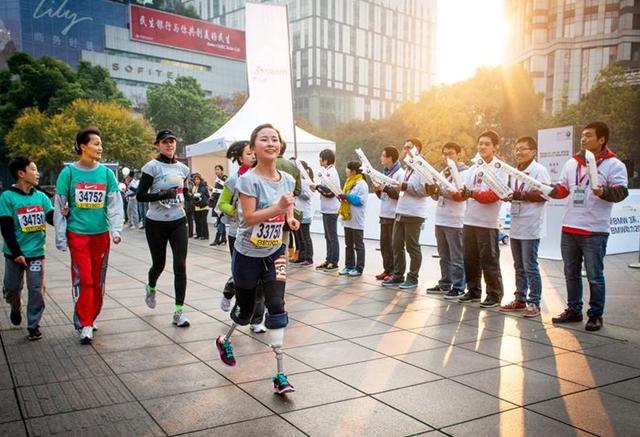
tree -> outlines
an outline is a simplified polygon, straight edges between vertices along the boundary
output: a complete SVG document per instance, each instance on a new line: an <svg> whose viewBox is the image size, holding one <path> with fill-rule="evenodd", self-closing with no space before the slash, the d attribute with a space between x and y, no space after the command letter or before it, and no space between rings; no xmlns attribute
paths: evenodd
<svg viewBox="0 0 640 437"><path fill-rule="evenodd" d="M71 161L77 158L72 146L78 131L87 126L95 126L100 129L103 146L103 161L115 161L133 168L139 168L153 155L153 131L143 118L133 114L126 108L115 103L106 103L80 99L73 102L60 112L49 116L35 107L26 109L16 121L14 126L7 136L7 141L11 146L10 156L28 156L36 161L39 167L49 170L58 170L65 161Z"/></svg>
<svg viewBox="0 0 640 437"><path fill-rule="evenodd" d="M147 106L144 114L156 130L165 129L172 129L178 138L178 142L180 146L196 143L211 134L224 123L226 119L223 110L216 105L211 98L207 97L197 81L191 77L180 76L174 82L168 81L162 84L150 86L147 91Z"/></svg>
<svg viewBox="0 0 640 437"><path fill-rule="evenodd" d="M243 106L249 96L243 92L235 92L228 96L217 96L213 97L214 103L224 111L226 118L230 118Z"/></svg>
<svg viewBox="0 0 640 437"><path fill-rule="evenodd" d="M5 137L22 111L27 108L34 107L39 111L51 115L62 109L76 99L83 98L106 102L116 102L122 106L129 107L129 102L117 88L115 82L110 78L107 70L102 67L92 65L84 60L79 63L76 71L62 61L47 57L36 59L23 52L15 52L7 62L7 69L0 71L0 160L6 155L5 142Z"/></svg>
<svg viewBox="0 0 640 437"><path fill-rule="evenodd" d="M601 121L606 123L611 131L609 142L621 159L636 160L640 159L640 149L637 144L640 139L640 85L635 85L630 81L622 67L613 66L601 71L590 91L584 95L578 103L566 106L554 116L550 125L574 125L578 129L593 121ZM580 137L576 136L576 143Z"/></svg>

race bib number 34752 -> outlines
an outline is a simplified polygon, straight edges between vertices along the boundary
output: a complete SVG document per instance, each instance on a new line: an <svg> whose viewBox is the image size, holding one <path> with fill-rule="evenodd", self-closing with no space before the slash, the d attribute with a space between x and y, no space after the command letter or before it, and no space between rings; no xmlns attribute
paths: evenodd
<svg viewBox="0 0 640 437"><path fill-rule="evenodd" d="M282 245L282 234L285 216L282 214L272 218L266 222L260 223L254 226L250 240L256 247L274 247Z"/></svg>
<svg viewBox="0 0 640 437"><path fill-rule="evenodd" d="M78 182L75 187L75 205L79 208L103 208L105 203L106 189L106 185L104 184Z"/></svg>
<svg viewBox="0 0 640 437"><path fill-rule="evenodd" d="M43 207L40 205L35 205L33 206L29 206L17 208L17 214L20 227L22 232L26 233L46 230L45 216Z"/></svg>

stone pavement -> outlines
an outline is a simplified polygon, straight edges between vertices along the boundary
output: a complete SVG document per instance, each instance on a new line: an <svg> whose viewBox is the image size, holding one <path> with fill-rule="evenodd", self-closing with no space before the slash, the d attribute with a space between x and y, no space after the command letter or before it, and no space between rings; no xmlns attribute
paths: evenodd
<svg viewBox="0 0 640 437"><path fill-rule="evenodd" d="M286 299L291 322L285 336L287 373L298 391L283 397L274 396L270 379L276 365L265 334L252 334L243 327L232 336L238 363L233 369L220 363L213 339L227 330L228 316L219 309L219 299L230 268L227 248L210 248L203 242L189 242L187 312L193 326L183 329L171 326L173 276L169 273L162 275L156 310L145 307L143 288L150 259L143 231L126 231L124 244L112 248L106 297L92 346L81 346L71 324L72 307L67 253L57 252L49 240L47 267L47 306L42 324L43 340L28 343L25 327L11 327L6 303L0 304L0 330L3 352L0 358L0 435L160 435L273 436L546 435L639 435L640 425L640 272L625 267L637 259L637 253L607 257L608 298L604 329L595 335L584 331L582 323L559 328L550 325L550 317L563 309L565 301L561 262L541 261L544 285L542 319L534 321L469 304L448 303L423 291L438 279L437 260L431 257L434 248L424 247L420 286L413 294L379 287L373 277L381 267L376 241L367 241L367 267L362 278L351 279L291 266ZM509 250L502 250L502 263L506 289L513 290L513 272ZM316 260L322 260L325 242L315 235Z"/></svg>

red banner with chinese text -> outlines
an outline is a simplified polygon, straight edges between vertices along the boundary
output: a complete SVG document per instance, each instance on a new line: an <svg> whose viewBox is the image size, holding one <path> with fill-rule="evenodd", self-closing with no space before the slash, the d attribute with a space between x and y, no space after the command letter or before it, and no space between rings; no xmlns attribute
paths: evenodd
<svg viewBox="0 0 640 437"><path fill-rule="evenodd" d="M161 45L239 60L245 60L246 56L245 43L245 32L198 20L191 19L173 14L134 5L130 5L130 39Z"/></svg>

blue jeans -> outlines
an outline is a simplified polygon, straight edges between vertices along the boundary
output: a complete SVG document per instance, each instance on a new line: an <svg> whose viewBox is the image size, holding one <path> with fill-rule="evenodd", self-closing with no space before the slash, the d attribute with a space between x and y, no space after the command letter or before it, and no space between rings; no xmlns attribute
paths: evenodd
<svg viewBox="0 0 640 437"><path fill-rule="evenodd" d="M326 261L337 265L339 260L339 244L337 230L337 224L338 214L332 214L322 213L325 236L326 248Z"/></svg>
<svg viewBox="0 0 640 437"><path fill-rule="evenodd" d="M605 295L604 257L606 253L606 247L609 235L579 235L563 232L561 238L561 249L568 296L568 309L575 312L582 312L583 285L581 271L583 258L589 284L590 292L588 317L601 317L604 311Z"/></svg>
<svg viewBox="0 0 640 437"><path fill-rule="evenodd" d="M439 225L435 225L435 234L440 262L441 278L438 282L439 287L443 290L449 290L452 288L459 290L464 290L465 286L464 258L463 243L463 233L462 228L455 228Z"/></svg>
<svg viewBox="0 0 640 437"><path fill-rule="evenodd" d="M514 263L516 286L515 299L521 302L526 302L539 305L540 303L542 288L542 282L538 262L538 251L540 239L511 239L511 247Z"/></svg>

